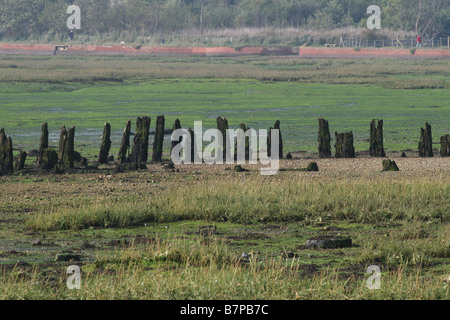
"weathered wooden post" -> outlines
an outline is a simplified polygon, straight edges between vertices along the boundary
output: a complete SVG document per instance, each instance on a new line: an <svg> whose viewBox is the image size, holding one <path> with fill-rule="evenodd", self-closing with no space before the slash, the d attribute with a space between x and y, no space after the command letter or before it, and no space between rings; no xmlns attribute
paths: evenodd
<svg viewBox="0 0 450 320"><path fill-rule="evenodd" d="M16 171L21 170L25 169L24 168L27 155L28 154L24 151L20 151L20 152L15 165L15 169Z"/></svg>
<svg viewBox="0 0 450 320"><path fill-rule="evenodd" d="M234 158L236 162L238 155L238 143L239 139L245 139L244 142L244 150L245 160L248 161L250 156L250 137L246 136L245 135L246 131L250 128L246 127L245 123L241 123L240 126L240 128L243 132L242 136L238 135L236 138L236 144L234 144Z"/></svg>
<svg viewBox="0 0 450 320"><path fill-rule="evenodd" d="M335 149L336 149L335 156L337 158L354 158L355 156L355 152L353 144L353 134L351 130L350 132L340 133L339 135L336 131L335 134L335 140L336 138Z"/></svg>
<svg viewBox="0 0 450 320"><path fill-rule="evenodd" d="M275 129L277 129L279 133L279 157L280 159L283 158L283 145L281 132L280 127L280 122L278 119L275 123L273 128L271 126L269 129L267 140L267 149L268 147L267 153L270 158L271 154L271 145L272 141L271 140L272 130Z"/></svg>
<svg viewBox="0 0 450 320"><path fill-rule="evenodd" d="M156 120L156 124L154 140L153 147L152 161L155 162L161 162L162 160L163 147L164 137L164 130L165 120L164 116L158 116Z"/></svg>
<svg viewBox="0 0 450 320"><path fill-rule="evenodd" d="M110 133L111 135L111 127L109 123L105 123L105 124L103 132L102 141L99 154L98 160L98 164L107 164L108 162L108 157L111 146Z"/></svg>
<svg viewBox="0 0 450 320"><path fill-rule="evenodd" d="M127 155L130 144L131 124L131 120L129 120L126 125L124 129L121 144L121 146L119 150L118 159L119 163L122 164L128 162Z"/></svg>
<svg viewBox="0 0 450 320"><path fill-rule="evenodd" d="M4 129L0 129L0 174L8 174L13 172L14 161L13 156L13 151L12 142L11 138L6 136Z"/></svg>
<svg viewBox="0 0 450 320"><path fill-rule="evenodd" d="M43 123L42 125L40 141L39 148L39 157L43 157L42 156L44 152L44 149L48 148L48 135L49 137L48 125L47 123Z"/></svg>
<svg viewBox="0 0 450 320"><path fill-rule="evenodd" d="M226 156L227 152L226 153L227 143L227 135L226 131L228 128L228 122L226 118L222 118L220 115L217 119L217 129L222 133L223 139L223 144L222 148L223 152L223 157L224 161L226 160Z"/></svg>
<svg viewBox="0 0 450 320"><path fill-rule="evenodd" d="M68 130L67 131L64 125L60 130L59 153L59 169L63 170L68 169L74 169L74 145L75 127L73 127Z"/></svg>
<svg viewBox="0 0 450 320"><path fill-rule="evenodd" d="M371 123L370 128L370 156L375 157L385 157L386 155L384 150L383 141L383 120L378 120L378 121L374 119Z"/></svg>
<svg viewBox="0 0 450 320"><path fill-rule="evenodd" d="M440 155L443 157L450 157L450 134L449 134L442 136L440 139L441 148L440 151Z"/></svg>
<svg viewBox="0 0 450 320"><path fill-rule="evenodd" d="M188 130L190 137L191 142L190 145L191 151L190 149L191 155L191 163L194 163L195 159L195 137L194 132L190 127Z"/></svg>
<svg viewBox="0 0 450 320"><path fill-rule="evenodd" d="M131 162L138 164L142 163L146 163L148 159L149 133L150 124L151 122L151 118L146 116L141 117L143 118L138 117L136 123L136 130L134 140L134 144L132 149L131 158Z"/></svg>
<svg viewBox="0 0 450 320"><path fill-rule="evenodd" d="M173 130L174 132L179 129L181 129L181 124L179 119L176 119L173 126ZM172 153L173 148L177 145L182 142L182 137L180 137L178 141L171 141L171 151Z"/></svg>
<svg viewBox="0 0 450 320"><path fill-rule="evenodd" d="M279 157L280 159L283 158L283 143L281 131L280 126L280 121L278 120L277 119L274 125L274 129L277 129L279 133Z"/></svg>
<svg viewBox="0 0 450 320"><path fill-rule="evenodd" d="M40 168L50 170L54 168L58 163L58 154L55 149L47 148L45 149L44 149L40 163Z"/></svg>
<svg viewBox="0 0 450 320"><path fill-rule="evenodd" d="M426 121L425 128L421 128L421 135L418 147L419 151L419 156L422 157L433 157L432 144L432 140L431 125L429 125Z"/></svg>
<svg viewBox="0 0 450 320"><path fill-rule="evenodd" d="M322 118L318 118L319 126L319 131L318 135L319 145L318 149L319 153L319 158L330 158L331 156L331 138L329 130L329 126L328 121Z"/></svg>

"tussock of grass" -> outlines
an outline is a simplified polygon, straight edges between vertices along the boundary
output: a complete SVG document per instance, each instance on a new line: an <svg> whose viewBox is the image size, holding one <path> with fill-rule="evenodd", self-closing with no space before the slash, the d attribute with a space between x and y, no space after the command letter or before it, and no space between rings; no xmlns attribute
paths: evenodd
<svg viewBox="0 0 450 320"><path fill-rule="evenodd" d="M391 265L411 265L430 266L434 258L443 259L450 259L450 238L448 237L450 230L450 225L447 225L440 229L433 237L429 237L421 232L413 233L409 230L412 226L418 224L411 224L404 227L401 235L395 234L391 235L387 233L385 238L377 238L377 242L373 238L362 239L361 256L357 259L359 263L376 262Z"/></svg>
<svg viewBox="0 0 450 320"><path fill-rule="evenodd" d="M119 202L110 203L107 198L99 198L91 204L83 204L78 207L65 209L55 206L30 217L27 224L28 228L36 230L50 230L81 229L91 227L102 228L136 226L149 222L167 222L181 220L227 221L239 223L281 221L311 221L321 218L327 219L352 220L364 223L395 220L427 220L450 221L450 205L448 201L448 184L444 178L431 181L398 181L394 182L383 180L367 181L345 179L337 181L314 181L298 179L269 179L259 176L249 176L244 179L229 181L216 180L177 187L156 196L149 196L138 198L129 198Z"/></svg>
<svg viewBox="0 0 450 320"><path fill-rule="evenodd" d="M392 270L386 270L381 276L380 290L369 290L366 285L369 277L341 277L337 269L331 268L306 277L300 275L298 261L287 264L281 259L251 259L246 263L239 263L220 242L210 239L210 243L179 240L168 243L160 242L142 247L138 246L117 251L116 257L101 261L94 268L87 266L83 267L80 290L68 290L66 286L66 274L52 274L45 276L36 271L25 274L19 270L0 276L0 299L99 299L154 299L198 300L219 299L244 300L319 299L443 299L448 296L449 287L445 280L430 281L419 271L407 272L405 263ZM174 262L173 267L168 267L168 261ZM164 260L164 264L157 263Z"/></svg>

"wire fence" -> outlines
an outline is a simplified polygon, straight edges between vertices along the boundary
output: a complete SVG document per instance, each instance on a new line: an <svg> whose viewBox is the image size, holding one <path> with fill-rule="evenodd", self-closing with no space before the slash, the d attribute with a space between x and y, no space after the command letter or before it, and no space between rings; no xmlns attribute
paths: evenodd
<svg viewBox="0 0 450 320"><path fill-rule="evenodd" d="M373 47L377 48L388 47L407 47L409 48L417 46L417 39L409 39L383 40L371 40L357 39L351 38L353 39L341 39L339 45L339 46L344 47ZM450 37L445 38L441 37L428 40L422 39L422 47L450 47Z"/></svg>

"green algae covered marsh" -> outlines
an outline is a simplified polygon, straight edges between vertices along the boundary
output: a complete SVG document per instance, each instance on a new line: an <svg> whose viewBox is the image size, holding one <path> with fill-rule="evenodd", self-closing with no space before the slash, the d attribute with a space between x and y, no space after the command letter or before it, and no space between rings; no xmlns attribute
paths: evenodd
<svg viewBox="0 0 450 320"><path fill-rule="evenodd" d="M166 127L171 127L176 118L180 118L182 127L193 127L193 121L203 121L205 128L215 127L215 118L220 115L228 118L230 126L236 128L243 122L249 127L267 129L280 119L286 151L317 152L317 119L322 117L330 121L330 132L354 131L356 151L368 151L369 124L372 119L384 119L385 129L385 147L388 152L409 149L416 149L421 127L427 122L431 123L435 140L449 131L450 93L448 86L449 65L439 60L422 61L380 60L308 60L289 57L186 58L136 57L18 57L2 56L0 60L2 74L0 78L0 124L13 139L14 147L27 151L36 147L42 122L49 122L50 144L56 145L59 137L59 128L63 125L76 127L76 149L92 160L97 154L104 123L109 122L112 127L112 153L117 153L122 132L127 120L146 115L156 119L156 115L166 115Z"/></svg>

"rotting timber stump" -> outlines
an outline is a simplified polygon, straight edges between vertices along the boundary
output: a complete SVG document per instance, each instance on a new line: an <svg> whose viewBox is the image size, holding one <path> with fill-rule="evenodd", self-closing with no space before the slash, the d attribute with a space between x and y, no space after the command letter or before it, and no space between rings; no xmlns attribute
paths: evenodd
<svg viewBox="0 0 450 320"><path fill-rule="evenodd" d="M227 138L228 136L226 131L229 127L228 126L228 120L220 116L216 118L217 124L217 128L222 134L223 140L223 146L227 146ZM226 147L222 147L223 154L223 158L225 161L227 153ZM192 138L192 143L194 143L193 139Z"/></svg>
<svg viewBox="0 0 450 320"><path fill-rule="evenodd" d="M27 157L27 152L23 151L20 151L20 152L15 165L15 169L16 171L23 170L25 166L25 162Z"/></svg>
<svg viewBox="0 0 450 320"><path fill-rule="evenodd" d="M4 129L0 129L0 175L5 174L9 174L13 172L14 166L13 149L12 142L11 138L6 136Z"/></svg>
<svg viewBox="0 0 450 320"><path fill-rule="evenodd" d="M440 139L441 148L440 151L440 155L443 157L450 157L450 134L449 134L442 136Z"/></svg>
<svg viewBox="0 0 450 320"><path fill-rule="evenodd" d="M319 158L331 158L331 138L329 130L329 126L328 121L322 118L318 118L319 126L319 130L318 137L319 145L318 149L319 153Z"/></svg>
<svg viewBox="0 0 450 320"><path fill-rule="evenodd" d="M70 169L74 169L74 158L75 156L74 145L75 127L73 127L68 130L63 126L60 131L59 154L58 159L59 157L59 165L58 169L63 170Z"/></svg>
<svg viewBox="0 0 450 320"><path fill-rule="evenodd" d="M54 168L58 163L58 154L55 149L47 148L43 150L43 154L40 160L40 164L39 166L41 169L50 170Z"/></svg>
<svg viewBox="0 0 450 320"><path fill-rule="evenodd" d="M39 157L42 157L44 150L48 148L48 138L49 136L48 125L47 123L43 123L42 125L40 141L39 148Z"/></svg>
<svg viewBox="0 0 450 320"><path fill-rule="evenodd" d="M306 170L306 171L311 172L315 172L319 171L319 170L318 166L316 162L310 162L307 167Z"/></svg>
<svg viewBox="0 0 450 320"><path fill-rule="evenodd" d="M173 126L173 132L175 132L177 130L182 128L181 125L180 120L178 119L176 119ZM176 145L177 145L182 142L182 137L180 137L178 141L171 141L171 153L173 149Z"/></svg>
<svg viewBox="0 0 450 320"><path fill-rule="evenodd" d="M152 161L155 162L161 162L162 160L163 147L164 137L164 130L165 120L164 116L158 116L156 120L156 126L154 139L153 148Z"/></svg>
<svg viewBox="0 0 450 320"><path fill-rule="evenodd" d="M111 132L111 127L109 123L105 123L104 129L103 132L102 141L99 154L98 160L98 164L108 164L108 159L109 153L111 146L111 142L110 138Z"/></svg>
<svg viewBox="0 0 450 320"><path fill-rule="evenodd" d="M125 163L129 160L127 156L130 145L131 124L131 120L127 121L127 122L123 132L121 144L119 151L118 158L119 163L121 164Z"/></svg>
<svg viewBox="0 0 450 320"><path fill-rule="evenodd" d="M245 123L241 123L240 126L240 130L241 128L243 134L241 137L240 133L237 137L237 139L234 150L234 160L236 161L238 158L239 144L239 140L242 139L244 140L244 149L245 161L248 161L250 158L250 137L245 135L245 134L249 129L250 128L246 127Z"/></svg>
<svg viewBox="0 0 450 320"><path fill-rule="evenodd" d="M131 162L136 163L146 163L148 159L149 135L149 130L151 121L151 117L144 116L142 117L138 117L136 121L136 130L134 138L134 142L132 150L130 157Z"/></svg>
<svg viewBox="0 0 450 320"><path fill-rule="evenodd" d="M431 125L426 122L425 127L425 129L421 127L421 134L418 147L419 155L421 157L433 157L432 142L432 138Z"/></svg>
<svg viewBox="0 0 450 320"><path fill-rule="evenodd" d="M379 120L373 119L370 126L370 156L375 157L385 157L386 155L384 150L383 141L383 120Z"/></svg>
<svg viewBox="0 0 450 320"><path fill-rule="evenodd" d="M272 130L278 130L279 144L278 153L279 151L279 157L280 159L283 158L283 145L282 136L280 128L280 122L281 121L277 120L276 121L273 128L271 126L269 129L267 140L267 154L270 158L272 155L271 156L272 144Z"/></svg>
<svg viewBox="0 0 450 320"><path fill-rule="evenodd" d="M336 137L335 148L336 149L335 156L337 158L354 158L355 156L355 152L353 142L353 132L351 131L349 132L339 133L335 132L335 139Z"/></svg>
<svg viewBox="0 0 450 320"><path fill-rule="evenodd" d="M382 161L383 170L381 171L399 171L399 169L395 161L388 159L386 159Z"/></svg>

